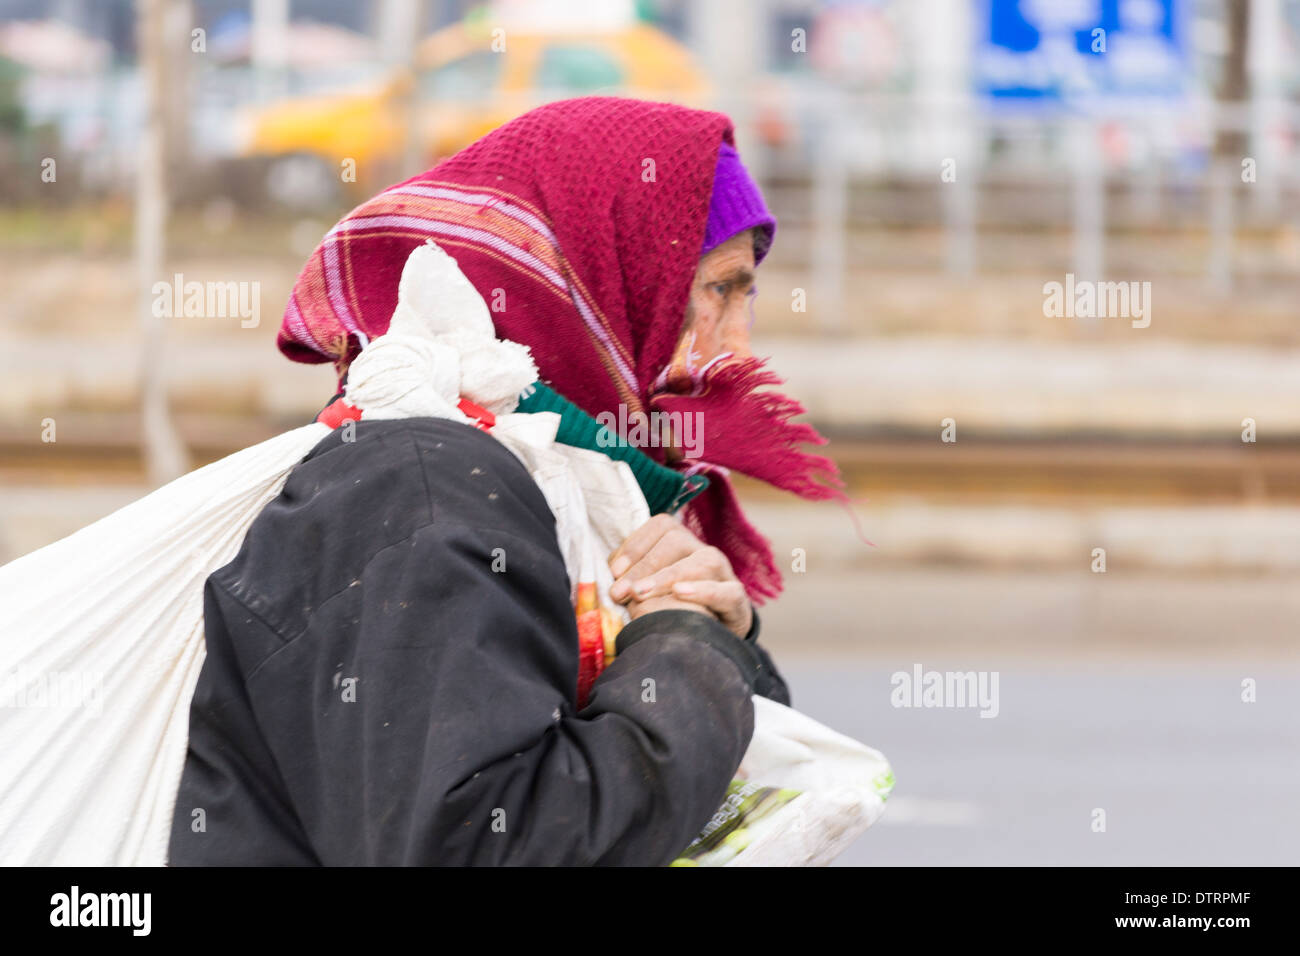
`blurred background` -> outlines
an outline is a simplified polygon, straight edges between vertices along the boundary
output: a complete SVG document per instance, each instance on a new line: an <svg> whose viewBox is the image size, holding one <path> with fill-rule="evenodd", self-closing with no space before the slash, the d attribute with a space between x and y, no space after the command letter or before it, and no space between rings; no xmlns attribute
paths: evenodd
<svg viewBox="0 0 1300 956"><path fill-rule="evenodd" d="M611 0L478 3L432 0L0 0L0 563L60 538L180 473L311 419L334 391L331 367L292 365L273 346L281 311L299 267L327 229L349 208L539 103L575 95L616 93L724 110L781 226L760 278L754 343L786 377L846 472L866 546L843 508L794 502L750 483L741 492L787 572L787 593L760 613L798 707L885 751L899 779L889 813L843 863L1295 863L1300 857L1300 623L1300 0ZM1000 714L891 707L891 674L916 666L1000 674ZM1046 315L1045 283L1088 280L1148 283L1146 328L1125 318ZM258 316L154 317L152 286L176 276L251 290ZM1095 808L1107 810L1107 831L1091 828Z"/></svg>

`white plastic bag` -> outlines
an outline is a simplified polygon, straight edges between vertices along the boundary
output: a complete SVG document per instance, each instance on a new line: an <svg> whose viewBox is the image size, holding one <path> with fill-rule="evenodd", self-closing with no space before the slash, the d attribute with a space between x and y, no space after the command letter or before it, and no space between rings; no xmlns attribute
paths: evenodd
<svg viewBox="0 0 1300 956"><path fill-rule="evenodd" d="M681 866L818 866L828 864L882 816L895 779L883 754L831 729L804 714L769 699L754 696L755 732L725 801L698 838L672 865Z"/></svg>

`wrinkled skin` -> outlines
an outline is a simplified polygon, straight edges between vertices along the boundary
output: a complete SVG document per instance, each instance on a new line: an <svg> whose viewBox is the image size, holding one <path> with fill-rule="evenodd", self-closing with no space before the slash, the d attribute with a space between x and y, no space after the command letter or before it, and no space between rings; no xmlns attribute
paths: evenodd
<svg viewBox="0 0 1300 956"><path fill-rule="evenodd" d="M671 515L658 515L636 530L609 558L615 580L610 597L628 606L632 619L654 611L675 608L710 613L738 637L744 638L752 625L753 609L724 552L703 543ZM669 367L667 388L684 391L690 388L689 369L699 369L715 358L728 353L744 358L750 356L748 300L753 287L755 266L752 232L747 229L701 256L692 284L683 329ZM672 448L668 453L670 461L682 457Z"/></svg>

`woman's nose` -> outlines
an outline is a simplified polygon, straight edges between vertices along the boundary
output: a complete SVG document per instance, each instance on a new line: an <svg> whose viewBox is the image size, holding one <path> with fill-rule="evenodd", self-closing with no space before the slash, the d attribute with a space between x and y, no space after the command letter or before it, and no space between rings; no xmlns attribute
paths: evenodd
<svg viewBox="0 0 1300 956"><path fill-rule="evenodd" d="M735 316L729 316L723 328L720 344L719 354L729 352L740 358L747 358L752 357L749 318L746 310Z"/></svg>

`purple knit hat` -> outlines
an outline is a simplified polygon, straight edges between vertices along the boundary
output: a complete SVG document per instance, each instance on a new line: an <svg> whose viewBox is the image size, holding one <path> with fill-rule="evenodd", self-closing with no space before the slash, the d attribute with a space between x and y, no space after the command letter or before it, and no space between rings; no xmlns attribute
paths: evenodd
<svg viewBox="0 0 1300 956"><path fill-rule="evenodd" d="M743 165L735 148L724 142L719 149L702 253L708 252L736 234L747 229L758 227L755 236L755 264L760 263L769 250L774 237L776 221L766 206L761 193Z"/></svg>

